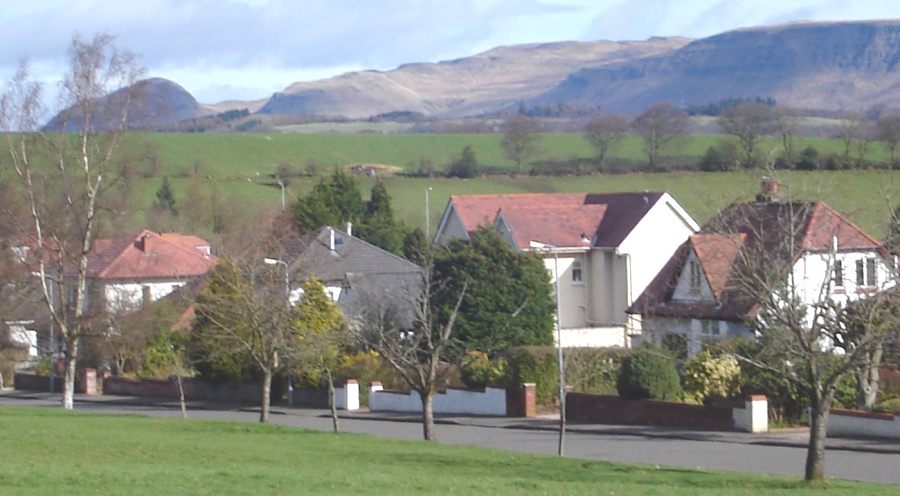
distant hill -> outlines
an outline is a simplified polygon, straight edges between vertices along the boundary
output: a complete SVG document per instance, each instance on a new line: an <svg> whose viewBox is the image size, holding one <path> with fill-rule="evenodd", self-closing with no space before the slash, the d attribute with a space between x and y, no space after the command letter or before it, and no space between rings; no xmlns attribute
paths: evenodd
<svg viewBox="0 0 900 496"><path fill-rule="evenodd" d="M204 109L189 92L176 83L162 78L151 78L140 81L127 90L123 89L111 94L102 101L100 106L110 104L113 108L118 107L118 102L124 98L129 92L132 96L132 103L129 110L128 125L133 128L142 128L159 126L196 118L210 113ZM61 112L46 124L45 129L51 131L59 131L64 125L67 131L76 128L81 119L70 108ZM99 129L105 128L109 123L102 120L104 112L100 111L101 119L94 124ZM118 116L110 115L108 119L114 119Z"/></svg>
<svg viewBox="0 0 900 496"><path fill-rule="evenodd" d="M741 29L694 41L670 52L638 60L625 61L581 70L573 74L557 87L534 99L529 103L592 103L611 111L637 112L657 102L666 101L682 106L702 104L730 97L773 97L781 104L802 108L831 110L864 109L874 105L900 106L900 72L897 65L900 60L900 20L886 21L817 23L795 23L768 27Z"/></svg>
<svg viewBox="0 0 900 496"><path fill-rule="evenodd" d="M318 81L295 83L265 101L243 102L232 101L202 106L186 91L174 82L154 78L142 82L145 98L132 123L138 127L157 127L231 110L246 109L258 115L335 116L357 119L387 114L447 118L483 115L517 108L522 101L530 108L537 105L587 107L598 107L605 111L636 113L662 100L683 107L701 105L729 98L773 98L781 105L828 111L863 110L876 105L900 108L900 20L798 23L735 30L698 40L675 37L623 42L603 41L517 45L500 47L469 57L437 63L412 63L390 71L357 71ZM60 115L47 126L60 128Z"/></svg>
<svg viewBox="0 0 900 496"><path fill-rule="evenodd" d="M474 56L435 64L425 63L409 64L387 72L371 71L353 72L320 81L297 83L274 95L259 112L266 114L305 114L340 115L352 118L363 118L396 111L410 111L438 117L470 116L497 111L536 97L553 88L570 74L583 68L634 60L670 52L690 42L687 38L654 38L646 41L628 42L600 41L518 45L497 48Z"/></svg>

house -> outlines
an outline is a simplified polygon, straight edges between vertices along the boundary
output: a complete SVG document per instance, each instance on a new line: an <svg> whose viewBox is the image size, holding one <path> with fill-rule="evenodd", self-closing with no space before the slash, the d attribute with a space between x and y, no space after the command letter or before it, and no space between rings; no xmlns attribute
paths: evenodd
<svg viewBox="0 0 900 496"><path fill-rule="evenodd" d="M823 296L841 305L893 286L896 276L894 260L878 241L823 202L781 201L777 199L777 184L768 183L758 202L735 202L682 244L646 289L628 310L630 314L641 316L645 334L659 344L674 335L683 342L689 355L699 351L704 341L736 336L754 338L752 328L760 306L752 295L760 291L763 280L783 280L801 301L809 303L821 301ZM774 279L764 279L755 275L770 268Z"/></svg>
<svg viewBox="0 0 900 496"><path fill-rule="evenodd" d="M292 303L300 300L301 294L298 288L301 282L311 277L318 279L347 317L352 318L364 310L365 306L377 301L379 304L392 305L403 315L402 320L409 323L412 317L412 307L421 289L422 271L418 265L353 236L349 224L347 232L329 226L323 227L302 237L287 248L287 266Z"/></svg>
<svg viewBox="0 0 900 496"><path fill-rule="evenodd" d="M669 193L658 192L597 193L566 193L451 196L434 237L434 243L444 245L455 239L468 239L481 225L492 228L518 250L540 252L559 292L558 310L563 346L630 346L632 339L641 335L640 319L624 312L649 283L679 245L699 227Z"/></svg>
<svg viewBox="0 0 900 496"><path fill-rule="evenodd" d="M88 260L86 298L85 305L94 313L127 313L145 304L163 297L192 280L206 275L218 262L218 258L211 253L210 243L196 236L173 233L160 233L144 230L136 235L113 239L98 239L94 243ZM75 291L74 285L66 288L70 293ZM66 275L73 275L73 269L69 268ZM67 301L75 301L70 297Z"/></svg>

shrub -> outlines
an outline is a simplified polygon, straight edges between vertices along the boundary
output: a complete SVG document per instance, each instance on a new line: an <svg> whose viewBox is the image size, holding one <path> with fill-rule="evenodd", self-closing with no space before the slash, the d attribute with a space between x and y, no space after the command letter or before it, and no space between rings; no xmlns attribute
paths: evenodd
<svg viewBox="0 0 900 496"><path fill-rule="evenodd" d="M566 384L577 392L599 394L616 394L616 382L623 359L630 354L631 350L624 348L567 348L564 355Z"/></svg>
<svg viewBox="0 0 900 496"><path fill-rule="evenodd" d="M684 370L684 390L686 399L699 403L708 404L717 399L732 398L740 392L741 380L741 370L739 361L732 356L716 354L710 348L695 355L688 360Z"/></svg>
<svg viewBox="0 0 900 496"><path fill-rule="evenodd" d="M877 404L873 409L874 412L900 414L900 398L894 398L892 399L883 401Z"/></svg>
<svg viewBox="0 0 900 496"><path fill-rule="evenodd" d="M525 383L534 383L536 387L536 402L543 405L552 404L555 400L558 389L558 362L555 348L547 346L524 346L510 349L505 352L503 356L508 364L507 373L502 385L507 388L520 386Z"/></svg>
<svg viewBox="0 0 900 496"><path fill-rule="evenodd" d="M505 379L507 366L506 359L502 357L498 357L492 360L485 353L478 351L470 351L467 355L462 364L460 372L462 382L469 388L484 388L487 386L495 386L503 384Z"/></svg>
<svg viewBox="0 0 900 496"><path fill-rule="evenodd" d="M659 348L645 346L638 349L623 360L616 384L619 395L626 399L648 399L679 400L682 395L682 390L679 377L675 367L674 361Z"/></svg>

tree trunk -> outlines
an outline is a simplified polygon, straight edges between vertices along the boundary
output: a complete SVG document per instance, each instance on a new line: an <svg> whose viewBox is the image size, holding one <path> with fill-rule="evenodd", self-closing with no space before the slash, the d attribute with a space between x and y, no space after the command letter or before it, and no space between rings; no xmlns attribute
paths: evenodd
<svg viewBox="0 0 900 496"><path fill-rule="evenodd" d="M824 469L825 453L825 443L827 432L827 425L829 413L829 406L813 399L809 415L811 420L809 441L805 471L805 480L823 480L825 475Z"/></svg>
<svg viewBox="0 0 900 496"><path fill-rule="evenodd" d="M879 367L883 353L883 346L878 346L872 353L869 361L856 371L857 385L857 409L867 411L871 411L875 404L879 387Z"/></svg>
<svg viewBox="0 0 900 496"><path fill-rule="evenodd" d="M64 379L62 405L64 409L71 410L74 408L74 395L77 357L79 344L79 340L76 336L75 338L68 340L66 354L66 365L64 373Z"/></svg>
<svg viewBox="0 0 900 496"><path fill-rule="evenodd" d="M261 408L259 422L264 423L268 422L271 392L272 372L268 369L263 372L261 402Z"/></svg>
<svg viewBox="0 0 900 496"><path fill-rule="evenodd" d="M423 429L424 439L428 441L437 441L437 439L434 428L433 402L434 394L433 390L425 393L419 392L421 399L422 397L423 413Z"/></svg>
<svg viewBox="0 0 900 496"><path fill-rule="evenodd" d="M328 384L329 398L329 403L330 405L334 431L336 433L340 433L339 421L336 404L336 397L332 374L330 368L326 367L325 372L326 370Z"/></svg>
<svg viewBox="0 0 900 496"><path fill-rule="evenodd" d="M182 418L187 418L187 413L186 406L185 397L182 378L180 374L176 374L176 378L179 390L179 394L180 406Z"/></svg>

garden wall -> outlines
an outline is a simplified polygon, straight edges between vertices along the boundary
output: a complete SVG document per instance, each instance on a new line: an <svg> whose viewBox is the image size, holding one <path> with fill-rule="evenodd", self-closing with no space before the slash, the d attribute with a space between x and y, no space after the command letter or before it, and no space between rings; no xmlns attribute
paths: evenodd
<svg viewBox="0 0 900 496"><path fill-rule="evenodd" d="M489 387L483 390L448 389L435 395L433 403L433 413L438 414L449 414L499 416L533 416L535 409L534 383L522 386L522 390L511 393L509 401L507 390ZM422 411L422 400L417 392L409 392L385 391L380 382L372 382L369 391L369 411L414 412L418 413Z"/></svg>
<svg viewBox="0 0 900 496"><path fill-rule="evenodd" d="M900 439L900 416L888 413L874 413L851 410L831 409L827 427L827 435L838 437L844 436L851 437L872 437Z"/></svg>
<svg viewBox="0 0 900 496"><path fill-rule="evenodd" d="M655 425L707 430L756 432L766 432L768 428L767 400L765 396L757 395L750 396L743 405L727 406L713 406L695 405L654 400L626 400L616 396L571 393L566 396L566 421L617 424L646 425Z"/></svg>

